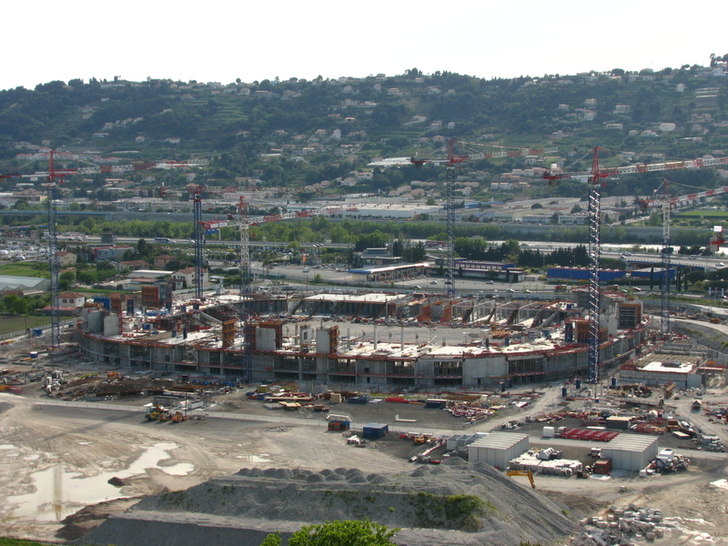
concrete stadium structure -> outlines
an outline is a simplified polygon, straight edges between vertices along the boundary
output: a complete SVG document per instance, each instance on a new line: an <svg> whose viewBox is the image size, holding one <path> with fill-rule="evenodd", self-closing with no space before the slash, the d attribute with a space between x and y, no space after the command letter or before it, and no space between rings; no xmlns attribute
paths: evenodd
<svg viewBox="0 0 728 546"><path fill-rule="evenodd" d="M321 386L342 385L357 389L440 388L473 388L556 380L582 374L587 366L586 321L583 317L582 295L577 290L571 299L548 302L482 300L474 298L447 299L443 295L370 293L366 294L318 294L307 296L278 295L252 298L243 303L238 296L214 296L202 302L174 302L169 309L148 309L134 312L134 302L113 301L110 310L89 303L84 309L77 327L80 350L85 357L108 365L166 372L188 373L239 378L246 372L251 381L302 381ZM605 292L602 299L601 365L616 366L634 357L643 340L646 323L640 302L619 292ZM459 344L408 339L410 328L449 328L461 336L465 329L475 333ZM370 329L369 335L351 336L350 330L366 324ZM242 369L247 338L249 369ZM252 320L242 323L243 307ZM324 319L335 324L323 326Z"/></svg>

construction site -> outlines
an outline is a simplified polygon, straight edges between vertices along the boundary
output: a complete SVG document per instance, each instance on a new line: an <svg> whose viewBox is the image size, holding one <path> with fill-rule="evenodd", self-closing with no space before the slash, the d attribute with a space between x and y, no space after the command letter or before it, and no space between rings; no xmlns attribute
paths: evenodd
<svg viewBox="0 0 728 546"><path fill-rule="evenodd" d="M670 274L663 275L659 307L600 278L600 180L621 172L600 168L596 148L589 183L589 277L546 299L457 294L453 263L453 206L446 206L448 240L444 263L445 291L376 290L257 291L251 277L247 229L255 220L240 214L240 288L208 290L203 283L204 231L213 225L202 221L200 187L191 188L195 228L195 291L177 292L167 280L144 285L139 292L88 300L70 327L62 328L57 312L58 270L53 198L49 192L49 255L52 326L49 337L8 339L1 359L0 446L7 463L0 475L4 534L15 537L92 544L196 544L212 538L223 544L259 544L270 531L286 537L305 524L337 519L368 519L397 528L397 544L572 544L580 546L632 543L728 543L726 452L728 414L727 355L708 340L727 334L721 320L701 315L678 317L671 305ZM665 206L663 247L669 246L669 206ZM671 271L670 252L661 252L663 270ZM463 159L449 151L448 181L452 166ZM564 178L565 173L549 171L544 178Z"/></svg>
<svg viewBox="0 0 728 546"><path fill-rule="evenodd" d="M633 365L604 372L609 377L597 384L575 379L509 384L505 381L481 389L456 387L378 390L373 388L331 386L317 393L307 388L321 383L291 380L244 383L229 377L114 366L81 359L79 347L67 342L58 352L31 351L39 347L10 344L3 362L3 380L14 389L0 393L3 453L7 463L0 477L4 535L95 544L198 543L212 532L224 543L257 544L273 530L287 537L304 523L336 519L367 518L401 529L395 540L401 544L466 543L618 544L624 541L672 544L698 540L725 543L726 454L728 403L725 375L699 357L680 355L696 348L692 341L678 336L636 360ZM620 374L647 362L674 363L681 358L703 378L699 386L678 386L672 381L626 384Z"/></svg>
<svg viewBox="0 0 728 546"><path fill-rule="evenodd" d="M403 295L390 293L350 294L320 294L304 297L293 295L246 297L215 296L202 300L173 305L171 312L119 313L119 308L132 309L134 301L111 300L116 312L100 309L92 303L83 309L76 334L82 357L110 366L152 371L201 374L237 381L282 381L307 382L313 391L341 385L365 389L386 390L417 388L493 388L502 383L516 384L563 379L585 373L587 324L577 298L545 302L480 300L476 298L450 299L428 294ZM606 293L603 300L602 365L615 366L631 360L643 343L647 321L640 302L616 291Z"/></svg>

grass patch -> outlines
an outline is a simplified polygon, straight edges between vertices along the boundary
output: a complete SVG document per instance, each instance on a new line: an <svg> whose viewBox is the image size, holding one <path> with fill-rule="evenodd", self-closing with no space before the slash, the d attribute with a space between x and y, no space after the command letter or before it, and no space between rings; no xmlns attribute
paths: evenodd
<svg viewBox="0 0 728 546"><path fill-rule="evenodd" d="M0 334L15 332L24 330L28 328L46 327L50 327L51 323L50 317L46 316L38 316L32 315L26 316L4 315L0 315Z"/></svg>
<svg viewBox="0 0 728 546"><path fill-rule="evenodd" d="M728 212L719 210L705 209L699 209L690 211L682 212L676 215L678 217L701 218L719 218L723 219L728 218Z"/></svg>
<svg viewBox="0 0 728 546"><path fill-rule="evenodd" d="M472 495L453 495L445 496L422 492L408 495L408 499L414 510L418 525L433 528L442 527L452 529L457 529L470 532L474 532L481 528L483 516L492 515L498 510L492 503L483 501L480 497Z"/></svg>
<svg viewBox="0 0 728 546"><path fill-rule="evenodd" d="M22 262L13 262L0 265L0 275L35 277L50 278L49 268L47 262L24 261Z"/></svg>

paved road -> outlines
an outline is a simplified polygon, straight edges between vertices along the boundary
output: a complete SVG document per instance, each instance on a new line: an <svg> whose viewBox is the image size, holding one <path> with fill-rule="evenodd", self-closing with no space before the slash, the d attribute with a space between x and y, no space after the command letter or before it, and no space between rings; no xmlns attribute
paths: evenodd
<svg viewBox="0 0 728 546"><path fill-rule="evenodd" d="M304 426L322 429L326 427L325 415L318 413L307 414L279 412L268 415L251 414L217 411L213 409L191 411L190 416L198 416L208 420L234 421L242 423L250 423L273 424L283 426ZM72 415L94 419L99 419L99 410L141 416L147 409L141 406L95 402L44 400L33 402L35 408L57 408ZM499 429L500 425L519 418L519 416L510 415L497 417L458 429L433 429L409 423L390 423L390 430L393 434L413 430L423 433L446 437L456 434L486 432ZM529 435L529 442L533 445L546 445L558 447L575 447L587 450L593 447L604 447L606 443L556 438L546 439L537 435ZM548 388L544 395L534 401L532 405L526 408L521 416L536 414L543 411L551 411L557 407L559 389ZM691 458L698 459L728 462L728 453L712 452L681 448L679 452ZM352 422L352 429L357 430L362 428L366 423ZM702 429L709 433L709 427ZM721 436L726 435L723 428Z"/></svg>

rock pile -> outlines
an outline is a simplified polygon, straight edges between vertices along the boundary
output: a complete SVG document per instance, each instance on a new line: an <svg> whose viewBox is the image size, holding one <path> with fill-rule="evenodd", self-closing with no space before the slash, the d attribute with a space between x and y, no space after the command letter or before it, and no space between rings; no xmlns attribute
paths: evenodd
<svg viewBox="0 0 728 546"><path fill-rule="evenodd" d="M655 509L638 507L630 503L627 508L622 509L614 507L610 508L608 514L601 516L585 518L580 521L583 530L571 540L571 546L607 546L629 543L631 539L639 539L651 542L664 537L665 529L662 525L663 520L662 511Z"/></svg>

